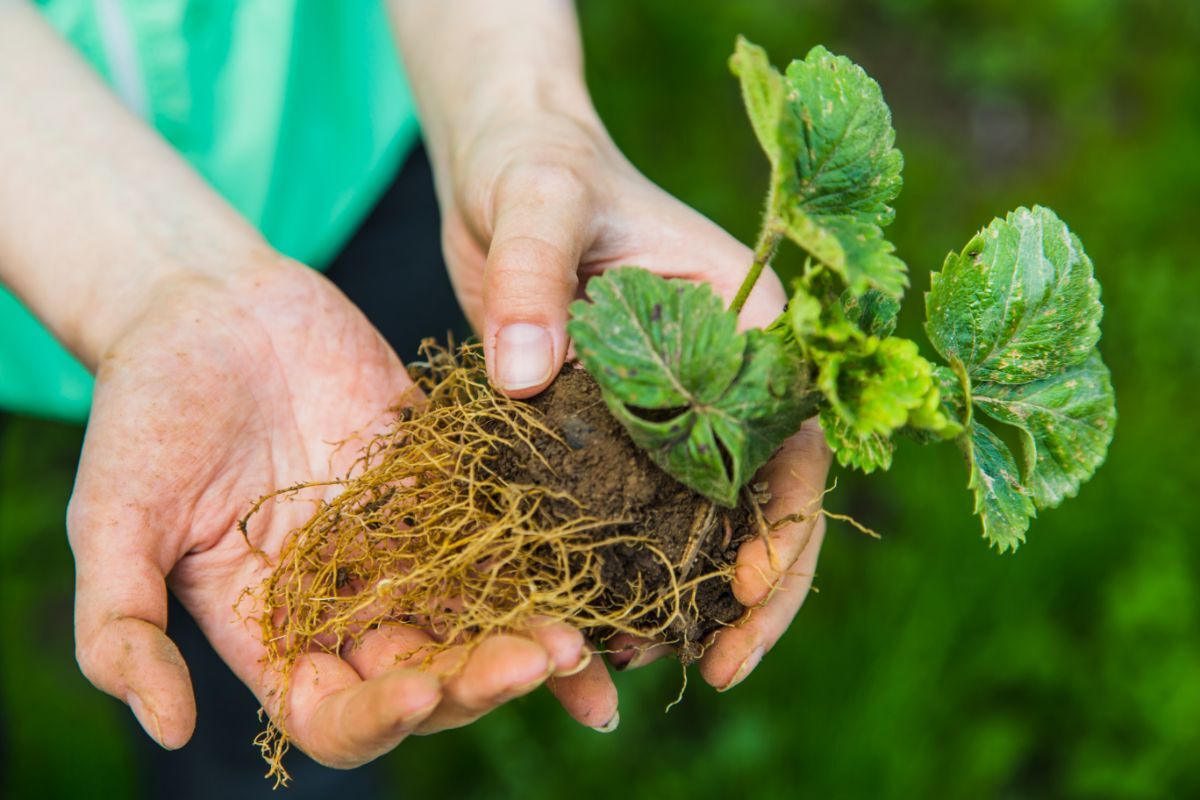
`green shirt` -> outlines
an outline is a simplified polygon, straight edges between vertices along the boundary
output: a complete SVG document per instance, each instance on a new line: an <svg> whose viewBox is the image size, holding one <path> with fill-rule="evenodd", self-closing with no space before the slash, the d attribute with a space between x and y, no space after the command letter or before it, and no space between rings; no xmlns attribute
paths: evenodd
<svg viewBox="0 0 1200 800"><path fill-rule="evenodd" d="M318 268L334 256L383 191L419 134L414 106L380 0L38 0L47 19L90 62L128 106L149 123L281 252ZM91 399L92 378L11 295L0 286L0 408L70 420L85 420Z"/></svg>

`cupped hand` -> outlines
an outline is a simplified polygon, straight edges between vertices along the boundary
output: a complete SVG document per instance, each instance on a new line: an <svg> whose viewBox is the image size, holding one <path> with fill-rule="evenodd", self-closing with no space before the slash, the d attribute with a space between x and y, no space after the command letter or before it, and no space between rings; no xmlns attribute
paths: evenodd
<svg viewBox="0 0 1200 800"><path fill-rule="evenodd" d="M454 152L437 165L444 223L443 239L452 281L469 320L483 340L492 383L513 397L530 397L548 386L568 355L568 303L582 296L585 279L615 265L637 265L664 276L708 283L728 301L734 297L753 259L750 250L713 223L652 184L623 157L593 115L523 109L519 116L499 114L479 126L480 135L459 139ZM773 498L765 510L769 520L798 514L804 517L740 548L733 591L750 610L737 626L721 630L701 661L701 673L711 685L726 690L745 678L788 627L810 587L824 530L819 508L831 457L818 425L811 419L786 443L760 476L769 482ZM766 269L739 315L742 327L765 326L780 313L787 298L778 277ZM630 641L631 650L612 656L615 665L642 664L667 649Z"/></svg>
<svg viewBox="0 0 1200 800"><path fill-rule="evenodd" d="M68 516L68 531L77 566L76 635L78 662L93 684L128 703L147 732L167 749L182 746L192 734L196 712L187 666L165 632L169 585L223 658L267 709L275 709L279 678L265 668L259 628L234 610L244 589L259 585L270 567L248 547L236 524L253 500L275 488L342 475L356 454L355 437L386 421L381 414L411 387L401 362L359 311L321 276L299 265L272 258L227 277L165 281L100 358L94 403ZM521 636L495 636L472 649L466 662L447 656L425 669L396 661L426 637L420 629L374 631L343 658L315 651L300 658L286 705L286 728L296 744L320 762L342 768L362 763L394 747L404 736L465 724L506 700L529 691L552 676L577 673L591 678L576 685L575 702L592 712L583 721L600 726L616 711L612 685L598 680L581 635L563 624L548 624ZM312 510L307 503L268 504L250 524L250 537L268 556L277 556L284 539Z"/></svg>

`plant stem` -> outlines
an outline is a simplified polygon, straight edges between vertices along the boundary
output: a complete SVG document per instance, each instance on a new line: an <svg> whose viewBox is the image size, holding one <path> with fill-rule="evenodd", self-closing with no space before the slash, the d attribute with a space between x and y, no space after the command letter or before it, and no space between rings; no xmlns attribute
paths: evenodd
<svg viewBox="0 0 1200 800"><path fill-rule="evenodd" d="M765 221L754 251L754 258L749 270L730 306L730 310L736 314L740 312L763 270L773 257L783 235L783 230L776 222L775 218L768 215Z"/></svg>

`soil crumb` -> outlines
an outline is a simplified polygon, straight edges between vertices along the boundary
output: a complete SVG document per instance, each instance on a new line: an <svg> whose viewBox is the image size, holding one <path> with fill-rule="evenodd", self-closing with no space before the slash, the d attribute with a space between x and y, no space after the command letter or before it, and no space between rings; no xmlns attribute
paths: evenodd
<svg viewBox="0 0 1200 800"><path fill-rule="evenodd" d="M608 410L596 381L584 370L568 364L548 389L528 402L562 441L539 431L531 440L543 458L534 457L525 443L503 448L494 466L498 474L512 483L537 485L566 493L583 502L588 512L601 519L620 519L622 523L595 528L591 535L599 545L605 593L600 601L619 609L640 589L670 591L672 586L693 583L682 598L676 618L668 623L665 636L676 645L680 660L686 664L698 658L710 633L741 618L745 610L733 595L729 581L739 545L758 534L761 516L745 492L740 506L731 510L715 504L666 475L631 439ZM648 537L674 567L674 574L644 543L613 541L624 537ZM599 642L607 638L612 631L599 630L588 632ZM668 620L646 620L658 628ZM573 513L567 507L558 513Z"/></svg>

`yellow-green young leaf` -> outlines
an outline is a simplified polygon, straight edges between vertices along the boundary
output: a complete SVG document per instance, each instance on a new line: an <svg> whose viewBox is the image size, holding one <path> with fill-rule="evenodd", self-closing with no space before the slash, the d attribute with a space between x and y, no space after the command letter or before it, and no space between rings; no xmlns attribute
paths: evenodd
<svg viewBox="0 0 1200 800"><path fill-rule="evenodd" d="M1094 351L1083 363L1051 376L1024 384L981 383L973 388L975 407L997 420L1021 429L1024 460L1023 480L1039 510L1056 507L1063 499L1075 496L1081 484L1089 479L1103 462L1114 432L1116 420L1115 401L1109 373L1098 352Z"/></svg>
<svg viewBox="0 0 1200 800"><path fill-rule="evenodd" d="M782 330L816 374L816 384L826 404L820 417L829 445L841 463L867 472L890 467L892 449L890 438L900 427L926 441L949 439L961 434L961 425L943 407L939 379L932 364L922 358L915 342L887 335L894 328L899 302L874 289L857 296L847 292L823 306L802 280L797 282L787 308L770 330ZM825 286L822 293L832 297Z"/></svg>
<svg viewBox="0 0 1200 800"><path fill-rule="evenodd" d="M587 291L591 302L578 301L571 306L572 320L567 324L581 362L597 380L610 410L637 443L670 475L717 503L733 507L741 489L813 409L799 361L780 338L756 329L738 334L736 320L707 285L664 279L640 269L623 266L590 280Z"/></svg>
<svg viewBox="0 0 1200 800"><path fill-rule="evenodd" d="M974 492L976 513L980 515L983 526L983 536L1001 552L1016 548L1024 539L1031 517L1036 515L1035 507L1021 480L1020 475L1011 453L1005 444L983 425L973 422L969 427L968 433L961 438L970 469L969 488Z"/></svg>
<svg viewBox="0 0 1200 800"><path fill-rule="evenodd" d="M1099 325L1103 310L1091 263L1079 240L1051 210L1037 205L1032 210L1020 208L996 220L974 237L960 253L949 255L940 273L933 276L931 290L926 297L926 330L937 351L950 362L961 361L973 381L1021 383L1050 376L1087 359L1100 337Z"/></svg>
<svg viewBox="0 0 1200 800"><path fill-rule="evenodd" d="M892 222L895 212L889 204L900 193L903 158L895 146L890 113L879 87L858 65L819 46L812 49L804 60L793 61L783 77L770 66L764 52L742 40L732 66L741 79L751 121L773 167L767 225L781 230L816 260L840 276L855 296L873 288L897 298L907 285L906 268L881 230Z"/></svg>
<svg viewBox="0 0 1200 800"><path fill-rule="evenodd" d="M820 413L820 421L827 443L841 465L855 468L869 474L876 469L889 470L891 465L894 446L890 437L879 433L859 434L849 422L831 407L826 406Z"/></svg>
<svg viewBox="0 0 1200 800"><path fill-rule="evenodd" d="M934 394L933 403L937 401L932 365L919 355L916 344L909 340L893 337L882 339L869 337L857 348L817 355L819 370L818 385L833 409L861 436L877 433L888 437L907 422L909 413L925 405L927 397Z"/></svg>

